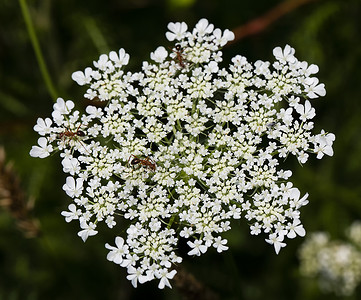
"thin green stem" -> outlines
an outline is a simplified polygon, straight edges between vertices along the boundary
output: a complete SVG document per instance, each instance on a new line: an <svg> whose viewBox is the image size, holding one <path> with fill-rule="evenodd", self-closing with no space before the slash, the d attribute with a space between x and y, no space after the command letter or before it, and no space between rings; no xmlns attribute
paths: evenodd
<svg viewBox="0 0 361 300"><path fill-rule="evenodd" d="M101 53L109 52L109 47L106 40L105 40L104 36L101 32L94 19L85 17L83 20L84 24L85 27L89 35L98 51Z"/></svg>
<svg viewBox="0 0 361 300"><path fill-rule="evenodd" d="M31 18L27 4L25 0L19 0L19 2L23 16L26 26L36 57L43 78L47 87L48 91L54 102L56 101L58 93L57 93L50 76L38 41L36 34Z"/></svg>

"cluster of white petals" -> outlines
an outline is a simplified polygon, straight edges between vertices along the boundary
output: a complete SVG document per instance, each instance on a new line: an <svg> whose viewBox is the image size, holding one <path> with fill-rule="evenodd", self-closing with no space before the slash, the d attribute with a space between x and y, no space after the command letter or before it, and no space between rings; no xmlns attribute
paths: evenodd
<svg viewBox="0 0 361 300"><path fill-rule="evenodd" d="M150 54L151 62L144 62L139 73L124 72L123 68L129 62L129 55L122 49L102 55L93 63L94 67L73 73L72 77L78 84L88 86L84 96L94 102L82 114L74 108L74 102L59 98L54 106L53 118L39 119L34 129L42 136L30 152L31 156L43 158L55 151L61 151L63 171L68 174L63 190L74 200L63 214L67 222L78 219L81 230L78 235L84 240L97 233L96 227L101 221L117 232L115 246L105 245L109 251L108 259L126 268L133 285L155 279L159 279L159 289L170 285L169 281L175 274L173 266L183 261L177 250L179 239L187 240L190 255L201 255L212 247L221 252L228 249L227 242L221 234L231 229L231 220L244 217L251 226L251 235L266 234L266 242L272 244L277 254L286 244L285 239L306 235L300 220L300 208L309 202L289 180L293 172L281 168L286 156L295 155L300 163L305 163L312 152L320 159L324 154L333 156L332 147L335 135L324 132L312 134L315 111L309 99L325 95L324 85L311 75L318 72L317 66L298 61L294 56L295 50L289 46L274 49L275 63L259 61L252 64L238 54L226 68L221 66L222 56L221 48L235 36L231 31L217 29L205 19L201 19L191 32L185 23L169 23L166 37L175 43L172 50L168 51L162 45Z"/></svg>
<svg viewBox="0 0 361 300"><path fill-rule="evenodd" d="M326 292L332 292L341 296L351 296L361 281L361 222L356 220L346 231L348 241L331 240L328 234L324 232L318 232L310 234L300 249L300 258L301 262L300 269L302 274L308 277L317 277L321 289Z"/></svg>

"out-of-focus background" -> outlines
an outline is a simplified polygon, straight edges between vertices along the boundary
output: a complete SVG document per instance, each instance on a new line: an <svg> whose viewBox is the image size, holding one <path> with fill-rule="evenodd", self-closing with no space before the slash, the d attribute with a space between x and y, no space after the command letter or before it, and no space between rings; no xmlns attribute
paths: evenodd
<svg viewBox="0 0 361 300"><path fill-rule="evenodd" d="M334 156L320 160L312 159L302 167L291 157L289 163L293 171L293 181L303 194L308 191L310 203L301 211L303 223L307 231L327 231L334 239L343 238L345 228L361 217L361 0L265 0L251 1L229 0L140 0L76 1L28 0L27 5L54 88L54 95L74 100L80 108L85 102L82 96L85 90L71 80L71 73L89 66L103 53L124 48L131 56L129 70L135 71L159 45L171 46L165 37L166 27L170 21L185 21L191 29L199 19L204 17L221 29L241 29L243 36L224 49L225 62L238 53L252 61L272 59L272 48L289 44L296 49L296 58L320 66L319 79L326 85L327 95L313 102L317 115L315 119L317 132L322 129L335 133ZM113 243L113 232L103 232L84 243L77 235L78 223L66 223L60 213L71 202L62 190L65 176L62 172L60 160L56 155L43 160L29 157L29 151L39 138L33 130L37 117L47 117L52 111L53 99L42 76L29 36L20 5L26 1L0 0L0 144L5 148L6 158L0 155L0 192L2 196L0 211L0 299L88 299L142 299L149 296L159 299L182 299L177 289L158 291L156 282L144 284L134 289L126 278L125 270L106 260L105 242ZM241 219L228 235L230 250L222 254L211 251L200 257L186 259L183 266L223 299L338 299L337 295L321 293L316 280L300 276L298 254L303 238L288 241L288 246L276 255L272 246L265 243L264 236L251 237L247 223ZM346 299L360 299L361 287Z"/></svg>

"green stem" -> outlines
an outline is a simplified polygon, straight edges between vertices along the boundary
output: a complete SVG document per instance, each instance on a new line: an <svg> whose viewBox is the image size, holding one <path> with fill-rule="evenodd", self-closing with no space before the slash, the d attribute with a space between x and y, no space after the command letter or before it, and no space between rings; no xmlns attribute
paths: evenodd
<svg viewBox="0 0 361 300"><path fill-rule="evenodd" d="M85 17L83 20L85 26L87 30L89 35L98 51L101 53L109 52L109 48L104 36L101 32L94 19Z"/></svg>
<svg viewBox="0 0 361 300"><path fill-rule="evenodd" d="M40 47L30 15L26 0L19 0L19 2L23 16L32 45L36 56L41 73L47 87L48 91L55 103L58 94L56 91L51 79Z"/></svg>
<svg viewBox="0 0 361 300"><path fill-rule="evenodd" d="M176 217L176 215L172 215L172 216L168 224L167 229L170 229Z"/></svg>

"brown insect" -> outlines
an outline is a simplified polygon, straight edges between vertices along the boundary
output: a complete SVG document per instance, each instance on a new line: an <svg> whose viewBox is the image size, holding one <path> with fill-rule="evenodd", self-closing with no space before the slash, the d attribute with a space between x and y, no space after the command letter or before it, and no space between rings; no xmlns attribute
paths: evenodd
<svg viewBox="0 0 361 300"><path fill-rule="evenodd" d="M129 158L127 163L133 167L134 167L138 165L142 166L154 172L156 169L156 163L152 161L149 157L147 157L143 159L136 156L132 154Z"/></svg>
<svg viewBox="0 0 361 300"><path fill-rule="evenodd" d="M64 128L66 129L62 132L58 134L58 138L61 139L67 137L71 139L78 136L79 137L84 137L86 134L82 131L79 129L81 125L81 123L75 131L72 131L68 128Z"/></svg>
<svg viewBox="0 0 361 300"><path fill-rule="evenodd" d="M182 49L180 44L176 44L174 49L171 50L176 54L176 55L174 59L178 64L180 67L185 68L186 66L186 59L184 57L183 49Z"/></svg>
<svg viewBox="0 0 361 300"><path fill-rule="evenodd" d="M86 135L86 133L78 128L80 128L81 124L80 124L77 129L72 131L71 129L67 128L65 128L63 132L60 132L57 137L57 138L62 140L63 141L69 146L70 146L70 143L73 139L75 142L79 142L84 148L87 152L86 148L81 140L78 140L78 137L85 137Z"/></svg>

